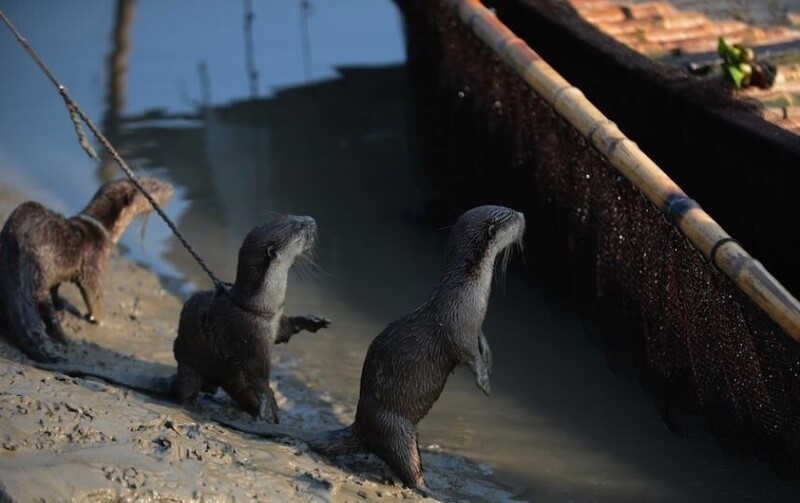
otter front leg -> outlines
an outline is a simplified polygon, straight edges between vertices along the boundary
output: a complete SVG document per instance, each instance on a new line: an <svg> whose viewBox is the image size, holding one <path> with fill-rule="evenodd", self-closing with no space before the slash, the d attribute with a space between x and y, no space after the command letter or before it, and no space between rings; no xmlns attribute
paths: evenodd
<svg viewBox="0 0 800 503"><path fill-rule="evenodd" d="M472 371L476 378L476 385L488 396L491 394L489 377L492 365L492 357L491 350L485 335L481 332L478 341L478 353L474 355L472 359L466 365Z"/></svg>
<svg viewBox="0 0 800 503"><path fill-rule="evenodd" d="M100 305L100 293L99 288L86 285L82 282L77 282L77 285L80 291L82 297L87 308L87 313L85 316L86 320L94 324L99 324L102 318L102 313Z"/></svg>
<svg viewBox="0 0 800 503"><path fill-rule="evenodd" d="M329 319L310 314L296 316L282 316L280 322L279 330L274 343L288 343L291 337L302 330L306 330L310 332L315 332L321 328L327 328L331 323Z"/></svg>

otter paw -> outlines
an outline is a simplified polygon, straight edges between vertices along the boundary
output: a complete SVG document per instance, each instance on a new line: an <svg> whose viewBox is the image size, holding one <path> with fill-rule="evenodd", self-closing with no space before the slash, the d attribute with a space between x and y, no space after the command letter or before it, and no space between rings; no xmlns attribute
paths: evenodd
<svg viewBox="0 0 800 503"><path fill-rule="evenodd" d="M269 393L264 393L259 396L258 410L256 416L257 420L275 424L279 424L278 411L278 406L271 392Z"/></svg>
<svg viewBox="0 0 800 503"><path fill-rule="evenodd" d="M85 320L92 324L97 325L101 325L102 323L100 319L96 317L92 314L86 314L84 317Z"/></svg>
<svg viewBox="0 0 800 503"><path fill-rule="evenodd" d="M181 405L188 411L194 414L199 415L205 415L206 410L199 401L195 398L191 398L182 401Z"/></svg>
<svg viewBox="0 0 800 503"><path fill-rule="evenodd" d="M324 317L317 316L312 314L308 314L300 317L304 329L312 333L317 331L322 328L327 328L331 324L331 320Z"/></svg>
<svg viewBox="0 0 800 503"><path fill-rule="evenodd" d="M479 351L483 364L483 366L486 370L487 375L491 372L492 366L492 353L488 343L488 341L482 332L479 339Z"/></svg>
<svg viewBox="0 0 800 503"><path fill-rule="evenodd" d="M70 343L68 339L60 324L54 326L50 335L53 341L63 346L66 346Z"/></svg>
<svg viewBox="0 0 800 503"><path fill-rule="evenodd" d="M488 375L484 376L478 376L476 379L476 383L480 390L481 389L486 396L491 396L490 380Z"/></svg>
<svg viewBox="0 0 800 503"><path fill-rule="evenodd" d="M262 421L268 423L274 424L278 424L279 420L277 410L262 402L259 407L259 410L256 416L256 421Z"/></svg>

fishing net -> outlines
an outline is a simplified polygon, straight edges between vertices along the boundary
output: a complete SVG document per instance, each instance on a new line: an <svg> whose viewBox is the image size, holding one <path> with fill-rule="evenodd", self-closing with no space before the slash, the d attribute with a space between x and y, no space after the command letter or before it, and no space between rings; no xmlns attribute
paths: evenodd
<svg viewBox="0 0 800 503"><path fill-rule="evenodd" d="M490 202L505 204L525 212L528 221L526 263L541 283L567 290L573 303L581 310L589 335L603 348L612 367L636 378L651 392L667 424L678 432L711 431L726 451L765 458L787 476L800 477L800 346L786 335L724 275L713 267L629 181L620 175L598 152L463 25L445 4L437 1L401 3L405 15L412 110L410 122L414 168L427 194L431 212L451 218L469 206Z"/></svg>

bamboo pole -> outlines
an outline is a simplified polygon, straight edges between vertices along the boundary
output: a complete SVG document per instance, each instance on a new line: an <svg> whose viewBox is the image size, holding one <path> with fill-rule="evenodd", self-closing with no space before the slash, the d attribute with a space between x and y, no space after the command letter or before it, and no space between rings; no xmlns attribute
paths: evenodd
<svg viewBox="0 0 800 503"><path fill-rule="evenodd" d="M724 273L792 338L800 343L800 304L758 261L753 258L643 152L589 101L579 89L573 86L560 75L523 41L504 25L497 17L478 0L444 0L464 23L528 84L538 95L548 103L581 134L624 176L667 216L699 251Z"/></svg>

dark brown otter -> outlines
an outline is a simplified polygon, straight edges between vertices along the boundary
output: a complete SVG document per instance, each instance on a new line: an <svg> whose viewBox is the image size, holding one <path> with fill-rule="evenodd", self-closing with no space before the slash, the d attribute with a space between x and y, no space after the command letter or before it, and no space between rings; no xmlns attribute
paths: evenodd
<svg viewBox="0 0 800 503"><path fill-rule="evenodd" d="M100 302L103 291L103 283L111 249L135 217L151 209L150 203L128 179L107 182L100 187L89 203L78 215L68 218L54 212L36 202L24 202L13 211L0 232L0 317L11 341L31 358L38 361L53 361L59 359L54 342L66 343L66 338L56 313L63 306L58 295L58 287L63 281L77 284L88 311L85 318L95 324L101 319ZM147 176L139 181L160 205L167 202L173 193L172 185Z"/></svg>
<svg viewBox="0 0 800 503"><path fill-rule="evenodd" d="M315 241L316 225L312 218L288 215L275 218L253 229L246 237L239 251L236 281L230 290L220 289L196 293L185 303L180 316L178 335L174 344L174 354L178 364L176 385L180 401L193 404L200 390L211 391L220 386L245 410L262 420L278 422L276 401L269 385L270 355L273 344L288 342L292 335L304 329L313 332L328 326L330 320L312 315L296 316L283 315L288 272L296 257L308 251Z"/></svg>
<svg viewBox="0 0 800 503"><path fill-rule="evenodd" d="M487 309L496 256L512 244L521 242L526 221L521 213L500 206L482 206L470 210L461 215L451 232L446 248L444 272L428 300L412 312L393 322L373 340L368 350L362 370L360 395L355 420L352 425L329 435L328 440L311 441L310 448L331 455L364 449L377 455L385 461L408 487L425 489L417 441L417 425L427 414L440 395L449 376L458 365L466 365L475 375L478 386L488 395L491 353L481 329Z"/></svg>

